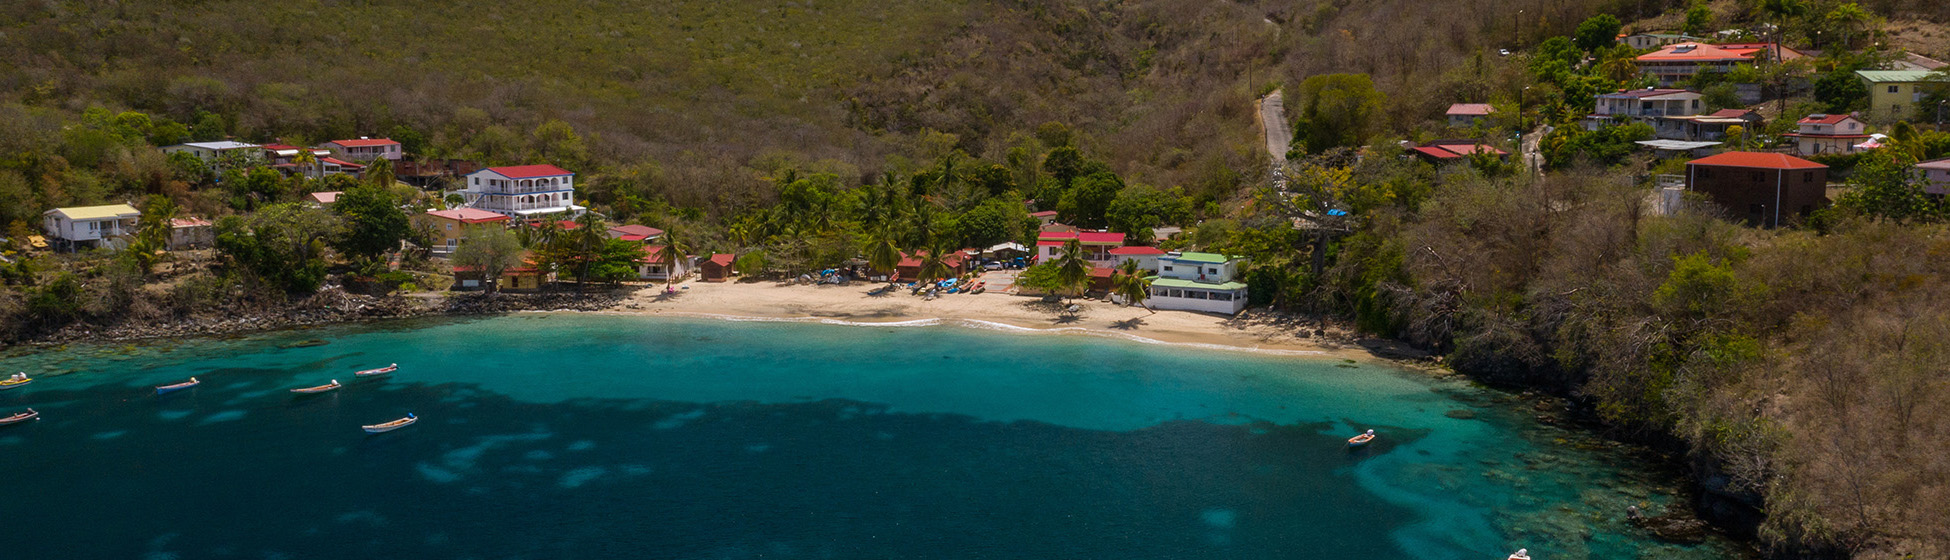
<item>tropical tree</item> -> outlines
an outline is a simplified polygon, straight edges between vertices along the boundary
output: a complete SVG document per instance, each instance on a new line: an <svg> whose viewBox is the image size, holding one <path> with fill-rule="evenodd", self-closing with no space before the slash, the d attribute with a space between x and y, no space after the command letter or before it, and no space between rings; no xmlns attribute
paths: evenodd
<svg viewBox="0 0 1950 560"><path fill-rule="evenodd" d="M870 267L875 271L887 275L891 284L894 280L893 274L902 258L896 243L896 237L891 227L884 226L868 237L868 242L863 251Z"/></svg>
<svg viewBox="0 0 1950 560"><path fill-rule="evenodd" d="M411 233L411 225L406 215L398 208L398 200L388 188L369 183L357 185L340 194L336 202L330 208L333 213L341 217L346 226L334 245L346 254L367 258L373 258L400 247L400 242Z"/></svg>
<svg viewBox="0 0 1950 560"><path fill-rule="evenodd" d="M566 232L564 243L567 247L565 253L574 264L577 280L577 294L582 292L583 286L590 278L609 240L608 229L603 219L593 212L586 212L573 220L577 225L576 229Z"/></svg>
<svg viewBox="0 0 1950 560"><path fill-rule="evenodd" d="M1576 29L1574 33L1574 43L1584 51L1595 51L1614 44L1622 25L1618 18L1610 14L1600 14L1584 20Z"/></svg>
<svg viewBox="0 0 1950 560"><path fill-rule="evenodd" d="M173 230L172 220L176 218L179 211L177 205L166 195L151 195L142 211L135 239L128 249L144 274L150 273L168 245L169 238Z"/></svg>
<svg viewBox="0 0 1950 560"><path fill-rule="evenodd" d="M1148 298L1152 279L1140 269L1137 261L1133 259L1127 259L1117 266L1116 273L1113 277L1113 292L1124 300L1126 305L1137 305L1155 313L1155 311L1143 304Z"/></svg>
<svg viewBox="0 0 1950 560"><path fill-rule="evenodd" d="M461 242L454 254L453 261L456 266L479 268L486 278L486 294L498 293L498 281L506 270L521 263L523 249L515 234L503 228L485 228L471 234Z"/></svg>
<svg viewBox="0 0 1950 560"><path fill-rule="evenodd" d="M322 177L322 166L319 160L310 148L300 147L297 151L292 163L299 165L300 169L304 170L307 177L316 179Z"/></svg>
<svg viewBox="0 0 1950 560"><path fill-rule="evenodd" d="M674 226L666 230L662 238L665 244L657 256L660 264L664 265L666 272L666 291L671 291L675 281L678 277L677 268L694 249L686 233Z"/></svg>
<svg viewBox="0 0 1950 560"><path fill-rule="evenodd" d="M1060 256L1053 261L1056 266L1056 280L1066 293L1073 297L1082 294L1089 285L1092 266L1084 257L1079 238L1072 238L1065 241Z"/></svg>
<svg viewBox="0 0 1950 560"><path fill-rule="evenodd" d="M1845 50L1851 48L1852 44L1851 39L1853 33L1874 21L1874 16L1854 2L1841 4L1826 14L1825 18L1832 28L1839 29L1842 34L1842 41L1841 48Z"/></svg>
<svg viewBox="0 0 1950 560"><path fill-rule="evenodd" d="M391 160L383 157L373 159L363 173L364 178L368 183L389 189L396 183L397 179Z"/></svg>
<svg viewBox="0 0 1950 560"><path fill-rule="evenodd" d="M919 284L924 285L949 277L953 271L947 263L948 256L952 254L953 250L945 241L937 241L918 251L916 256L921 260L916 280Z"/></svg>

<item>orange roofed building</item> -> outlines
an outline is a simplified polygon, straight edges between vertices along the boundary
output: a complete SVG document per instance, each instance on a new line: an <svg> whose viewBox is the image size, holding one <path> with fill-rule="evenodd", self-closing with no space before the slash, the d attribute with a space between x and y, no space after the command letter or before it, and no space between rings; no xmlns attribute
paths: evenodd
<svg viewBox="0 0 1950 560"><path fill-rule="evenodd" d="M1796 216L1804 217L1827 204L1826 191L1828 166L1785 154L1750 152L1727 152L1688 162L1686 180L1689 190L1707 195L1714 203L1724 209L1726 217L1740 220L1751 225L1775 227Z"/></svg>
<svg viewBox="0 0 1950 560"><path fill-rule="evenodd" d="M1752 64L1759 60L1778 58L1782 60L1792 60L1806 56L1795 50L1773 44L1759 43L1717 45L1693 42L1686 42L1667 45L1654 52L1639 56L1635 59L1643 74L1656 79L1661 86L1668 86L1686 80L1701 72L1728 72L1741 64Z"/></svg>

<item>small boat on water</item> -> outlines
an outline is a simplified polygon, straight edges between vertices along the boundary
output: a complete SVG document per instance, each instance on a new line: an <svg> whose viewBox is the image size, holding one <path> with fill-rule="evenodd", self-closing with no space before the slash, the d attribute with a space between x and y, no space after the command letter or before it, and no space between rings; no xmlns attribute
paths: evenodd
<svg viewBox="0 0 1950 560"><path fill-rule="evenodd" d="M39 413L30 408L26 412L18 413L0 419L0 426L12 425L39 418Z"/></svg>
<svg viewBox="0 0 1950 560"><path fill-rule="evenodd" d="M398 368L397 364L393 363L388 366L384 367L359 371L355 373L355 377L369 377L385 375L395 372Z"/></svg>
<svg viewBox="0 0 1950 560"><path fill-rule="evenodd" d="M0 381L0 390L6 390L15 389L26 385L34 381L23 372L14 374L4 381Z"/></svg>
<svg viewBox="0 0 1950 560"><path fill-rule="evenodd" d="M1375 439L1376 435L1374 430L1370 429L1364 433L1350 438L1347 443L1348 447L1352 448L1365 446Z"/></svg>
<svg viewBox="0 0 1950 560"><path fill-rule="evenodd" d="M329 384L305 388L291 389L290 392L300 394L315 394L329 392L340 388L342 385L334 379Z"/></svg>
<svg viewBox="0 0 1950 560"><path fill-rule="evenodd" d="M373 434L388 432L411 425L417 421L417 417L410 413L406 417L393 421L380 424L361 426L366 433Z"/></svg>
<svg viewBox="0 0 1950 560"><path fill-rule="evenodd" d="M1506 560L1531 560L1531 558L1528 554L1526 549L1520 549L1509 556Z"/></svg>
<svg viewBox="0 0 1950 560"><path fill-rule="evenodd" d="M160 395L192 388L200 384L200 381L193 377L186 381L178 383L160 386L155 388L157 394Z"/></svg>

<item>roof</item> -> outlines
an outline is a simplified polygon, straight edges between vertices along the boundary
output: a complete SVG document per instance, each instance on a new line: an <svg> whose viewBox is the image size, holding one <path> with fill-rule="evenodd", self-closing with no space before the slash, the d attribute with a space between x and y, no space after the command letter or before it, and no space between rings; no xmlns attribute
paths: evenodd
<svg viewBox="0 0 1950 560"><path fill-rule="evenodd" d="M667 246L661 245L645 245L642 249L644 256L638 259L638 262L651 263L658 263L662 262L660 256L663 250Z"/></svg>
<svg viewBox="0 0 1950 560"><path fill-rule="evenodd" d="M327 192L314 192L307 195L308 198L321 204L331 204L335 203L336 199L343 191L329 191Z"/></svg>
<svg viewBox="0 0 1950 560"><path fill-rule="evenodd" d="M1234 259L1222 254L1198 252L1182 252L1175 255L1169 255L1164 258L1176 261L1188 262L1209 263L1215 264L1220 263L1224 263Z"/></svg>
<svg viewBox="0 0 1950 560"><path fill-rule="evenodd" d="M1090 271L1090 276L1096 278L1108 278L1114 275L1116 269L1108 267L1093 267Z"/></svg>
<svg viewBox="0 0 1950 560"><path fill-rule="evenodd" d="M246 148L256 148L260 146L248 143L231 141L213 141L211 142L195 142L180 144L178 145L213 150L224 150Z"/></svg>
<svg viewBox="0 0 1950 560"><path fill-rule="evenodd" d="M1212 289L1217 290L1234 290L1243 289L1248 286L1242 282L1204 283L1191 280L1172 278L1157 278L1151 281L1151 285L1155 287Z"/></svg>
<svg viewBox="0 0 1950 560"><path fill-rule="evenodd" d="M171 219L172 228L199 227L204 227L213 225L209 220L201 218L189 217L191 218L175 218Z"/></svg>
<svg viewBox="0 0 1950 560"><path fill-rule="evenodd" d="M1943 75L1930 71L1896 70L1859 70L1855 73L1864 80L1874 83L1902 83L1944 81Z"/></svg>
<svg viewBox="0 0 1950 560"><path fill-rule="evenodd" d="M1043 217L1053 217L1058 215L1058 211L1047 211L1035 212L1028 214L1032 217L1042 218Z"/></svg>
<svg viewBox="0 0 1950 560"><path fill-rule="evenodd" d="M395 145L399 145L399 142L384 138L376 139L361 138L357 139L333 140L326 143L347 147L365 147Z"/></svg>
<svg viewBox="0 0 1950 560"><path fill-rule="evenodd" d="M1494 147L1478 143L1476 144L1439 144L1412 148L1413 151L1438 159L1449 159L1465 157L1474 153L1483 153L1501 156L1508 153Z"/></svg>
<svg viewBox="0 0 1950 560"><path fill-rule="evenodd" d="M331 157L319 157L318 160L322 163L329 163L345 167L356 167L361 168L365 167L364 165Z"/></svg>
<svg viewBox="0 0 1950 560"><path fill-rule="evenodd" d="M1734 61L1751 61L1762 47L1748 47L1744 45L1726 46L1690 42L1667 45L1654 52L1639 56L1635 59L1640 62L1711 62Z"/></svg>
<svg viewBox="0 0 1950 560"><path fill-rule="evenodd" d="M1167 253L1163 250L1155 247L1143 246L1128 246L1110 249L1109 254L1114 255L1126 256L1137 255L1162 255Z"/></svg>
<svg viewBox="0 0 1950 560"><path fill-rule="evenodd" d="M456 208L458 209L442 210L426 212L426 215L468 223L475 223L492 222L510 220L508 216L493 212L472 208Z"/></svg>
<svg viewBox="0 0 1950 560"><path fill-rule="evenodd" d="M1620 90L1611 93L1599 94L1598 97L1613 98L1620 98L1643 99L1685 94L1704 95L1699 93L1684 89L1658 88L1646 88L1642 89L1632 89Z"/></svg>
<svg viewBox="0 0 1950 560"><path fill-rule="evenodd" d="M1706 115L1707 117L1726 118L1745 118L1750 116L1757 117L1760 115L1756 112L1748 109L1723 109Z"/></svg>
<svg viewBox="0 0 1950 560"><path fill-rule="evenodd" d="M707 260L707 262L722 266L728 267L732 265L736 259L736 255L732 254L712 254Z"/></svg>
<svg viewBox="0 0 1950 560"><path fill-rule="evenodd" d="M86 220L140 216L140 211L127 204L116 204L96 206L61 208L50 210L44 213L59 213L71 220Z"/></svg>
<svg viewBox="0 0 1950 560"><path fill-rule="evenodd" d="M1950 65L1940 61L1915 53L1906 53L1905 58L1897 63L1900 66L1926 70L1938 70Z"/></svg>
<svg viewBox="0 0 1950 560"><path fill-rule="evenodd" d="M1675 150L1680 151L1697 149L1720 145L1723 142L1701 141L1659 140L1651 140L1649 141L1638 141L1637 144L1660 150Z"/></svg>
<svg viewBox="0 0 1950 560"><path fill-rule="evenodd" d="M1921 162L1916 165L1918 168L1936 170L1950 171L1950 158L1939 159Z"/></svg>
<svg viewBox="0 0 1950 560"><path fill-rule="evenodd" d="M1044 241L1065 241L1069 239L1079 239L1082 244L1091 245L1122 245L1125 240L1125 234L1110 232L1040 232L1038 238L1040 247Z"/></svg>
<svg viewBox="0 0 1950 560"><path fill-rule="evenodd" d="M608 228L611 235L618 237L632 237L647 238L661 235L665 232L660 229L648 226L640 225L625 225Z"/></svg>
<svg viewBox="0 0 1950 560"><path fill-rule="evenodd" d="M1798 124L1838 124L1848 119L1853 118L1852 114L1811 114L1798 121Z"/></svg>
<svg viewBox="0 0 1950 560"><path fill-rule="evenodd" d="M1479 103L1457 103L1451 105L1447 110L1446 115L1455 116L1486 116L1495 112L1494 107L1489 104Z"/></svg>
<svg viewBox="0 0 1950 560"><path fill-rule="evenodd" d="M921 257L927 255L927 251L917 251L913 253L902 253L902 257L897 266L900 267L918 267L922 264ZM963 256L959 250L942 258L942 261L950 267L957 267L963 262Z"/></svg>
<svg viewBox="0 0 1950 560"><path fill-rule="evenodd" d="M532 165L493 167L481 170L483 172L492 172L513 179L574 175L573 173L553 165L541 164L539 165Z"/></svg>
<svg viewBox="0 0 1950 560"><path fill-rule="evenodd" d="M1826 169L1828 166L1790 155L1776 153L1742 152L1735 151L1723 153L1691 161L1688 165L1698 165L1774 169Z"/></svg>

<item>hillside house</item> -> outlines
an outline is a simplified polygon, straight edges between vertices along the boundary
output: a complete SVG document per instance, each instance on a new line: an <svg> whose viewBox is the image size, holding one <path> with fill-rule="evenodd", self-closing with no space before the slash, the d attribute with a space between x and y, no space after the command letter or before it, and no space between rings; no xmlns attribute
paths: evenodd
<svg viewBox="0 0 1950 560"><path fill-rule="evenodd" d="M68 251L92 248L122 249L127 246L129 238L136 233L140 211L127 204L58 208L44 212L43 228L55 250Z"/></svg>
<svg viewBox="0 0 1950 560"><path fill-rule="evenodd" d="M310 151L315 158L329 157L333 154L328 150L313 148L301 148L296 146L280 144L269 144L262 146L267 163L275 167L280 167L290 164L294 164L298 155L303 151Z"/></svg>
<svg viewBox="0 0 1950 560"><path fill-rule="evenodd" d="M1059 213L1056 211L1047 211L1033 212L1028 215L1038 220L1039 226L1048 226L1054 224Z"/></svg>
<svg viewBox="0 0 1950 560"><path fill-rule="evenodd" d="M657 228L640 225L623 225L609 228L608 233L610 237L627 241L643 242L647 243L661 237L665 231Z"/></svg>
<svg viewBox="0 0 1950 560"><path fill-rule="evenodd" d="M1450 105L1445 114L1449 128L1461 129L1470 128L1480 124L1495 112L1494 106L1484 103L1457 103Z"/></svg>
<svg viewBox="0 0 1950 560"><path fill-rule="evenodd" d="M373 139L362 137L357 139L334 140L318 145L317 148L329 151L331 155L342 160L362 163L381 158L397 162L403 157L402 148L399 142L388 139Z"/></svg>
<svg viewBox="0 0 1950 560"><path fill-rule="evenodd" d="M1705 39L1682 34L1650 33L1638 33L1619 37L1618 42L1625 44L1636 50L1646 50L1681 43L1695 43L1704 42Z"/></svg>
<svg viewBox="0 0 1950 560"><path fill-rule="evenodd" d="M213 223L209 220L200 218L191 217L172 219L170 237L167 248L172 251L210 248L214 243L214 232Z"/></svg>
<svg viewBox="0 0 1950 560"><path fill-rule="evenodd" d="M1813 114L1799 120L1797 132L1782 135L1794 140L1795 154L1804 156L1833 153L1851 153L1857 151L1855 145L1869 139L1866 125L1852 114Z"/></svg>
<svg viewBox="0 0 1950 560"><path fill-rule="evenodd" d="M1740 126L1749 136L1759 132L1763 122L1763 117L1755 111L1744 109L1724 109L1710 114L1657 118L1655 129L1659 138L1674 140L1699 141L1717 141L1725 139L1727 130L1734 126Z"/></svg>
<svg viewBox="0 0 1950 560"><path fill-rule="evenodd" d="M1467 162L1470 156L1476 154L1489 154L1501 159L1507 159L1507 152L1475 140L1437 140L1422 146L1410 148L1409 155L1421 158L1432 163Z"/></svg>
<svg viewBox="0 0 1950 560"><path fill-rule="evenodd" d="M339 195L343 194L343 191L326 191L324 192L318 192L308 193L305 198L305 204L315 208L328 208L334 204Z"/></svg>
<svg viewBox="0 0 1950 560"><path fill-rule="evenodd" d="M427 238L432 245L429 249L435 256L449 256L457 249L459 243L473 233L488 228L505 228L510 219L507 215L470 208L457 208L453 209L432 211L413 216L411 220L415 228L427 233Z"/></svg>
<svg viewBox="0 0 1950 560"><path fill-rule="evenodd" d="M1752 64L1759 60L1772 57L1777 46L1762 44L1728 44L1718 45L1696 42L1683 42L1666 45L1654 52L1639 56L1635 60L1643 75L1654 79L1662 86L1668 86L1688 80L1695 74L1706 72L1726 73L1743 64ZM1801 54L1790 49L1780 48L1781 58L1786 59L1799 58Z"/></svg>
<svg viewBox="0 0 1950 560"><path fill-rule="evenodd" d="M1879 122L1891 122L1915 117L1933 93L1950 92L1950 80L1946 80L1943 75L1932 71L1872 70L1861 70L1856 72L1857 77L1865 84L1869 94L1869 108L1866 115Z"/></svg>
<svg viewBox="0 0 1950 560"><path fill-rule="evenodd" d="M1071 231L1044 231L1039 233L1037 244L1037 262L1049 262L1059 258L1063 246L1069 239L1079 239L1084 253L1084 259L1090 261L1093 266L1113 266L1110 250L1124 246L1125 234L1105 232Z"/></svg>
<svg viewBox="0 0 1950 560"><path fill-rule="evenodd" d="M1683 89L1644 88L1616 91L1595 96L1594 111L1583 120L1585 130L1597 130L1605 126L1640 121L1654 121L1663 117L1698 115L1703 109L1703 94Z"/></svg>
<svg viewBox="0 0 1950 560"><path fill-rule="evenodd" d="M587 209L574 204L574 173L552 165L525 165L487 168L467 175L465 188L461 191L468 207L497 213L509 216L526 218L531 216L557 214L579 215Z"/></svg>
<svg viewBox="0 0 1950 560"><path fill-rule="evenodd" d="M1922 162L1917 165L1918 169L1923 173L1926 193L1940 197L1950 193L1950 158L1940 159Z"/></svg>
<svg viewBox="0 0 1950 560"><path fill-rule="evenodd" d="M1241 280L1245 258L1218 254L1193 252L1171 252L1157 257L1157 277L1151 281L1151 294L1146 304L1155 309L1196 311L1233 315L1244 309L1248 299L1248 288Z"/></svg>
<svg viewBox="0 0 1950 560"><path fill-rule="evenodd" d="M1796 216L1804 217L1826 206L1827 166L1785 154L1748 152L1727 152L1688 162L1686 180L1688 190L1705 194L1730 217L1755 226L1776 227Z"/></svg>
<svg viewBox="0 0 1950 560"><path fill-rule="evenodd" d="M260 145L231 141L213 141L211 142L195 142L166 146L159 149L164 153L171 154L182 152L190 153L205 162L214 162L224 155L235 152L244 153L254 153L261 149Z"/></svg>

